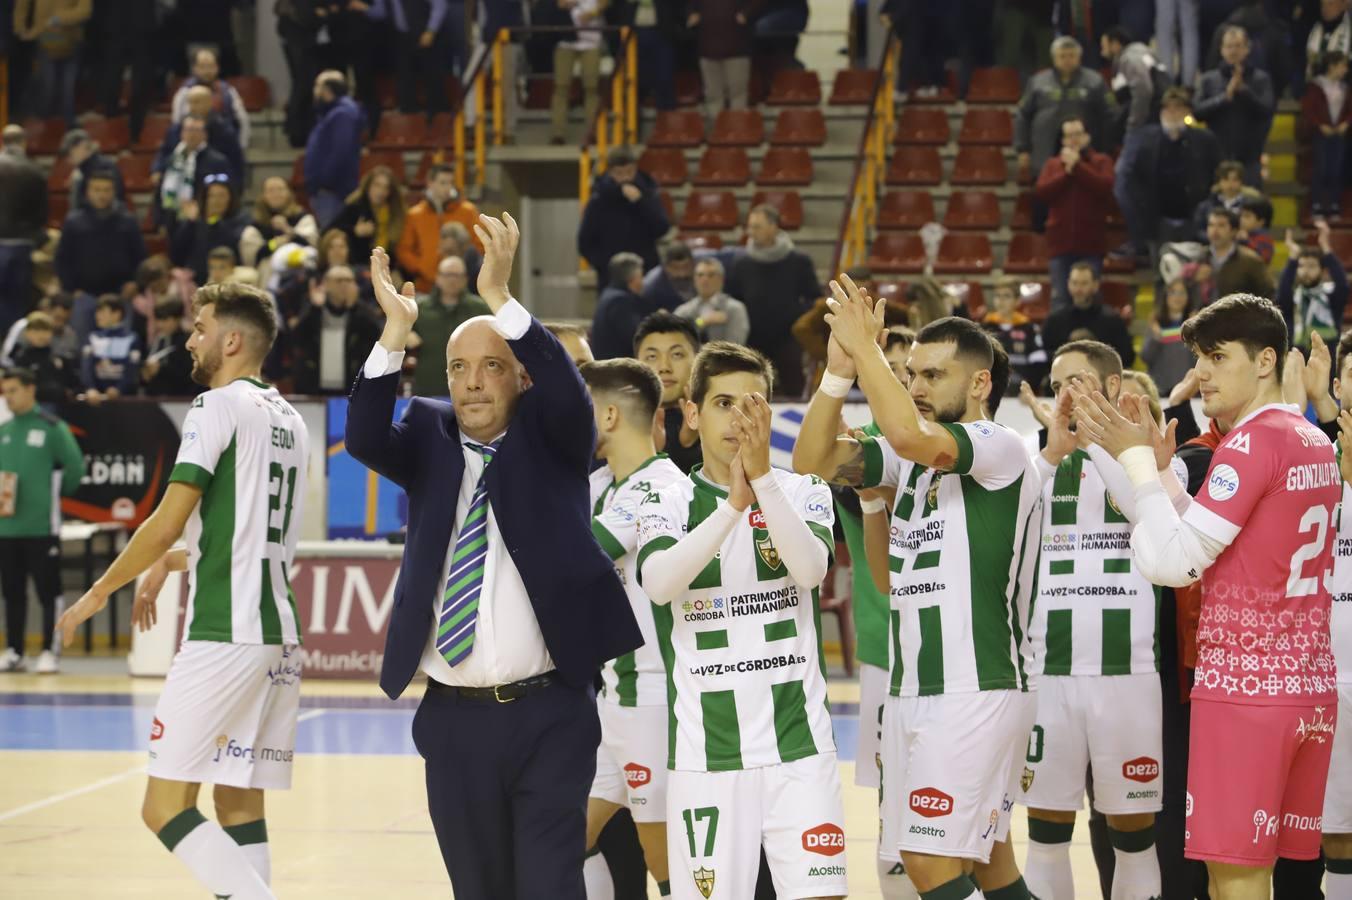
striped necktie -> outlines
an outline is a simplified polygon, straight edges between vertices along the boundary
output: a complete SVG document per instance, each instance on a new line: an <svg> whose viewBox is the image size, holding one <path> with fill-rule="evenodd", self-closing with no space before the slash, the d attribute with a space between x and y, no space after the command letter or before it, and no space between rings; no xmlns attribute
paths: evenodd
<svg viewBox="0 0 1352 900"><path fill-rule="evenodd" d="M466 446L481 453L485 466L474 492L470 506L455 543L438 624L436 648L452 667L467 658L473 648L480 594L483 586L488 548L488 499L486 491L487 469L498 449L498 442L487 445L466 442Z"/></svg>

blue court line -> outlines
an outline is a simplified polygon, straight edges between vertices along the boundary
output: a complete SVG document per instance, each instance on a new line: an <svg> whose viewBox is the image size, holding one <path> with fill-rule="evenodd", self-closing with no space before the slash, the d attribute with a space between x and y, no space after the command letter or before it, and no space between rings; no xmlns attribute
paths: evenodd
<svg viewBox="0 0 1352 900"><path fill-rule="evenodd" d="M81 694L38 694L0 693L0 750L55 751L145 751L154 716L154 695L101 693ZM298 723L296 751L302 754L417 755L410 734L416 697L397 706L380 697L303 697L302 706L324 712ZM831 704L833 724L840 760L854 760L858 733L857 703Z"/></svg>

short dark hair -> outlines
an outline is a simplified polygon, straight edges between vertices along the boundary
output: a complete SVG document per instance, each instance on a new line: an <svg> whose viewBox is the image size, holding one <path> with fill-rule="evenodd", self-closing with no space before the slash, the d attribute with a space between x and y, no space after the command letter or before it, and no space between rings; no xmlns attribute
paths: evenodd
<svg viewBox="0 0 1352 900"><path fill-rule="evenodd" d="M914 330L907 326L891 326L885 333L884 352L889 351L896 346L903 345L908 348L915 342L916 334Z"/></svg>
<svg viewBox="0 0 1352 900"><path fill-rule="evenodd" d="M767 203L763 203L753 206L748 213L748 220L751 214L759 214L765 217L774 226L779 227L781 222L781 214L778 208Z"/></svg>
<svg viewBox="0 0 1352 900"><path fill-rule="evenodd" d="M1344 363L1352 351L1352 328L1342 334L1338 342L1336 349L1335 375L1341 374ZM1348 389L1352 389L1352 385L1348 385Z"/></svg>
<svg viewBox="0 0 1352 900"><path fill-rule="evenodd" d="M1215 181L1218 182L1230 175L1238 176L1242 178L1244 170L1243 164L1235 160L1226 160L1219 163L1215 171Z"/></svg>
<svg viewBox="0 0 1352 900"><path fill-rule="evenodd" d="M271 295L255 286L237 283L219 283L206 285L198 289L194 298L194 312L198 311L207 306L214 306L217 319L237 322L253 332L256 338L254 347L257 358L261 360L270 351L277 336L278 326L276 308Z"/></svg>
<svg viewBox="0 0 1352 900"><path fill-rule="evenodd" d="M1083 115L1075 113L1069 113L1062 117L1058 125L1058 133L1063 132L1064 126L1069 123L1074 122L1078 122L1087 130L1087 124Z"/></svg>
<svg viewBox="0 0 1352 900"><path fill-rule="evenodd" d="M1240 204L1241 210L1250 212L1262 222L1264 227L1269 227L1274 213L1271 201L1264 194L1258 194L1254 196L1247 196L1242 199Z"/></svg>
<svg viewBox="0 0 1352 900"><path fill-rule="evenodd" d="M1280 385L1283 365L1289 344L1285 321L1280 311L1271 301L1251 294L1235 293L1222 298L1204 307L1185 322L1182 328L1182 339L1195 353L1209 353L1225 342L1240 342L1252 360L1265 348L1272 347L1276 352L1275 378Z"/></svg>
<svg viewBox="0 0 1352 900"><path fill-rule="evenodd" d="M207 256L208 261L226 261L233 267L236 263L236 256L234 250L227 246L219 246L210 250Z"/></svg>
<svg viewBox="0 0 1352 900"><path fill-rule="evenodd" d="M1121 376L1123 372L1123 365L1121 357L1117 351L1107 344L1096 340L1078 340L1065 343L1056 350L1053 359L1072 353L1079 353L1085 356L1097 374L1101 383L1106 384L1107 379L1114 375Z"/></svg>
<svg viewBox="0 0 1352 900"><path fill-rule="evenodd" d="M634 423L649 428L651 422L661 401L662 389L661 381L654 370L634 359L625 357L582 364L579 371L584 381L594 394L605 393L618 395L635 413Z"/></svg>
<svg viewBox="0 0 1352 900"><path fill-rule="evenodd" d="M118 311L119 315L125 316L126 312L126 308L124 300L116 294L102 294L97 298L96 305L96 311L105 309Z"/></svg>
<svg viewBox="0 0 1352 900"><path fill-rule="evenodd" d="M1181 86L1173 86L1165 90L1162 96L1161 102L1161 106L1180 105L1190 108L1192 107L1191 92L1189 89Z"/></svg>
<svg viewBox="0 0 1352 900"><path fill-rule="evenodd" d="M181 299L174 298L167 298L157 302L154 307L153 316L156 320L171 319L181 319L185 311L185 306Z"/></svg>
<svg viewBox="0 0 1352 900"><path fill-rule="evenodd" d="M768 358L757 350L727 341L715 341L706 345L697 355L693 366L690 383L690 398L698 407L703 405L712 377L735 372L744 372L762 376L766 380L767 396L773 391L775 374L773 365Z"/></svg>
<svg viewBox="0 0 1352 900"><path fill-rule="evenodd" d="M96 181L106 181L115 185L117 176L115 172L111 168L103 167L95 167L88 175L85 181L86 187Z"/></svg>
<svg viewBox="0 0 1352 900"><path fill-rule="evenodd" d="M626 251L622 251L613 255L609 261L607 274L608 284L612 287L626 287L628 283L635 273L642 274L644 270L644 261L638 254Z"/></svg>
<svg viewBox="0 0 1352 900"><path fill-rule="evenodd" d="M1297 260L1309 258L1314 259L1320 263L1322 268L1323 254L1322 249L1314 246L1306 245L1301 246L1297 255Z"/></svg>
<svg viewBox="0 0 1352 900"><path fill-rule="evenodd" d="M1213 218L1220 217L1226 219L1232 230L1238 229L1239 225L1238 214L1232 210L1221 206L1216 206L1211 208L1208 214L1208 222Z"/></svg>
<svg viewBox="0 0 1352 900"><path fill-rule="evenodd" d="M49 309L54 308L61 308L69 311L73 311L74 301L74 296L70 293L66 291L59 291L46 298L46 301Z"/></svg>
<svg viewBox="0 0 1352 900"><path fill-rule="evenodd" d="M430 184L438 175L445 174L449 174L454 175L455 171L453 167L444 163L435 163L430 165L426 173L426 181Z"/></svg>
<svg viewBox="0 0 1352 900"><path fill-rule="evenodd" d="M1008 353L1000 342L991 332L986 333L992 349L992 363L990 370L991 389L987 399L988 414L993 420L1009 385L1011 371Z"/></svg>
<svg viewBox="0 0 1352 900"><path fill-rule="evenodd" d="M135 282L138 289L143 291L154 282L168 275L168 268L165 258L161 256L153 256L145 259L138 265L135 274Z"/></svg>
<svg viewBox="0 0 1352 900"><path fill-rule="evenodd" d="M665 310L659 310L641 320L635 332L633 345L635 355L644 339L653 334L661 334L678 333L684 336L690 344L692 352L698 353L701 346L699 334L693 322L689 319Z"/></svg>
<svg viewBox="0 0 1352 900"><path fill-rule="evenodd" d="M632 165L638 163L638 156L631 146L620 144L612 147L607 153L606 159L607 169L622 166Z"/></svg>
<svg viewBox="0 0 1352 900"><path fill-rule="evenodd" d="M4 370L2 378L6 380L11 379L17 380L26 387L31 387L37 384L37 377L36 373L33 369L24 367L14 367Z"/></svg>
<svg viewBox="0 0 1352 900"><path fill-rule="evenodd" d="M1069 271L1072 273L1077 270L1084 270L1089 272L1093 277L1095 281L1101 280L1101 276L1092 263L1086 260L1078 260L1071 265Z"/></svg>
<svg viewBox="0 0 1352 900"><path fill-rule="evenodd" d="M1133 42L1133 35L1126 27L1119 24L1108 28L1102 35L1115 43L1125 46Z"/></svg>
<svg viewBox="0 0 1352 900"><path fill-rule="evenodd" d="M948 316L936 320L921 328L916 336L915 344L952 343L956 345L955 356L961 358L978 369L990 370L993 364L992 343L986 331L970 320L954 316Z"/></svg>
<svg viewBox="0 0 1352 900"><path fill-rule="evenodd" d="M683 241L678 240L667 244L661 251L661 259L664 264L676 262L681 262L693 259L693 255L688 245Z"/></svg>

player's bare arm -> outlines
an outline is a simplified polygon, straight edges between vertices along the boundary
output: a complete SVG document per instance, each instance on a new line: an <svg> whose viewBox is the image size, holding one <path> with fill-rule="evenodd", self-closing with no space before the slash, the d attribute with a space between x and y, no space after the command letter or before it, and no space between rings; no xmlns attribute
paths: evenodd
<svg viewBox="0 0 1352 900"><path fill-rule="evenodd" d="M845 397L857 374L853 361L832 334L828 341L826 373L821 386L812 396L793 450L793 468L800 474L817 475L830 483L848 486L861 486L864 476L864 451L858 440L847 434L837 436L837 427Z"/></svg>
<svg viewBox="0 0 1352 900"><path fill-rule="evenodd" d="M956 441L947 430L922 418L910 394L893 373L875 337L884 324L884 301L873 302L846 274L830 283L832 295L826 302L831 310L826 316L834 337L854 362L858 372L858 379L879 428L898 455L919 464L939 469L949 470L957 461L958 449Z"/></svg>
<svg viewBox="0 0 1352 900"><path fill-rule="evenodd" d="M66 610L57 624L65 647L71 645L79 625L103 609L112 593L133 580L163 557L180 537L202 494L201 489L191 484L172 482L154 512L136 531L127 545L108 569L73 606Z"/></svg>
<svg viewBox="0 0 1352 900"><path fill-rule="evenodd" d="M166 552L146 570L133 605L132 623L142 631L147 631L157 623L157 599L170 572L187 571L187 552L185 547L175 547Z"/></svg>

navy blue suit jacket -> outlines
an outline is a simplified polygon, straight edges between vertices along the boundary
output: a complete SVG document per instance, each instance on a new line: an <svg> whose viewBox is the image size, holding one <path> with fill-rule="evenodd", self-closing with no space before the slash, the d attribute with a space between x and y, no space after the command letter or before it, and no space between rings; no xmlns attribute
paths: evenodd
<svg viewBox="0 0 1352 900"><path fill-rule="evenodd" d="M622 585L609 558L592 537L588 477L595 441L593 413L585 386L564 348L535 318L521 339L507 342L532 378L533 386L523 394L495 458L486 471L488 497L501 535L526 587L547 648L561 677L571 686L586 687L604 662L638 648L644 642ZM391 698L398 698L418 669L441 593L444 562L450 546L464 459L454 411L449 401L415 398L401 421L392 423L398 373L375 379L358 378L351 395L346 428L346 449L355 459L402 487L409 496L408 534L387 635L380 685Z"/></svg>

